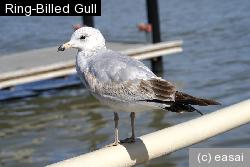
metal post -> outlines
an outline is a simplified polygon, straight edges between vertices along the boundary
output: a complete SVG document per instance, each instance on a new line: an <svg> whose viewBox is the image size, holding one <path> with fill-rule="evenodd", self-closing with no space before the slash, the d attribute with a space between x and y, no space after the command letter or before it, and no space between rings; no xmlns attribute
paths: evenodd
<svg viewBox="0 0 250 167"><path fill-rule="evenodd" d="M83 18L83 25L89 26L90 27L94 27L94 20L93 16L85 16L81 17Z"/></svg>
<svg viewBox="0 0 250 167"><path fill-rule="evenodd" d="M146 0L147 5L147 9L148 23L152 25L152 43L156 43L161 42L160 29L159 17L158 8L158 0ZM151 60L152 70L155 72L162 72L163 70L163 66L162 57L158 57Z"/></svg>

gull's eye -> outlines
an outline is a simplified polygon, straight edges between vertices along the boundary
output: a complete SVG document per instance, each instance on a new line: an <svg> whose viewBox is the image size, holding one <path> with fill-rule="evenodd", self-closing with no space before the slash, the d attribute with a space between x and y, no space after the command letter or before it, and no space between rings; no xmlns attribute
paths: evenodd
<svg viewBox="0 0 250 167"><path fill-rule="evenodd" d="M79 39L83 40L87 37L84 35L83 35L79 37L81 38Z"/></svg>

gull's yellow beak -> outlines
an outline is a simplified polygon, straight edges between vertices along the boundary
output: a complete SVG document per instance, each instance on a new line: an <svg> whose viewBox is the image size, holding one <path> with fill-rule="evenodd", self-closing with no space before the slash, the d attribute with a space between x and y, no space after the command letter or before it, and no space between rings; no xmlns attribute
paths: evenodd
<svg viewBox="0 0 250 167"><path fill-rule="evenodd" d="M72 48L72 44L69 42L66 43L58 47L58 51L64 51L65 49Z"/></svg>

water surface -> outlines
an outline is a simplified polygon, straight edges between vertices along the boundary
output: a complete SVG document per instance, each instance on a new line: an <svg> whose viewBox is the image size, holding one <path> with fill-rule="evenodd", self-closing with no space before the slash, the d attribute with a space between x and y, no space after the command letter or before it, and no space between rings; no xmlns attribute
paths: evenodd
<svg viewBox="0 0 250 167"><path fill-rule="evenodd" d="M222 103L222 106L204 107L198 108L205 113L208 113L218 109L241 101L250 97L250 59L249 55L250 51L250 2L246 0L233 1L219 0L201 1L195 0L189 1L171 0L165 1L159 0L160 8L162 36L164 40L179 39L184 39L184 53L164 57L164 69L163 77L172 81L182 90L193 95L215 99ZM49 163L55 162L85 153L109 143L113 141L113 115L110 109L100 105L82 86L58 91L53 90L44 92L37 97L31 97L26 99L7 102L0 102L0 166L42 166ZM0 17L1 24L0 29L0 55L32 49L56 45L68 40L72 32L71 25L80 22L80 17ZM115 0L107 0L103 5L103 15L96 18L96 26L101 29L107 39L115 41L128 41L145 42L145 34L137 32L136 23L145 22L146 17L144 0L139 0L135 5L133 0L119 1L123 4L114 8L114 4L122 4ZM176 114L158 110L138 114L136 118L136 132L138 136L180 123L198 117L197 113ZM246 125L198 144L193 147L250 147L250 127ZM141 166L156 167L181 167L188 166L188 149L184 149L145 164ZM129 113L120 113L120 137L124 138L130 135Z"/></svg>

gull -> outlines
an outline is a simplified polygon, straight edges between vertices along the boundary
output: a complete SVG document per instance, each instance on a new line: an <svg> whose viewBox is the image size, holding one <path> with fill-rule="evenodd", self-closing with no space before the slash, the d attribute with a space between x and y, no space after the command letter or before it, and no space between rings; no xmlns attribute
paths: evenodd
<svg viewBox="0 0 250 167"><path fill-rule="evenodd" d="M165 79L158 77L146 66L141 62L128 56L106 48L104 37L99 30L91 27L81 27L72 34L70 41L62 45L58 49L59 52L69 48L74 48L78 50L76 57L76 70L79 77L84 85L91 93L95 97L103 104L107 105L113 109L114 113L115 131L114 129L115 139L111 146L115 146L121 143L131 143L135 142L135 128L134 123L135 117L135 113L151 109L161 109L179 113L186 112L191 112L195 111L201 114L203 114L191 105L207 106L210 105L218 105L219 103L213 100L204 99L195 97L182 92L178 91L174 85ZM130 112L132 135L131 137L124 140L119 141L118 132L118 112Z"/></svg>

